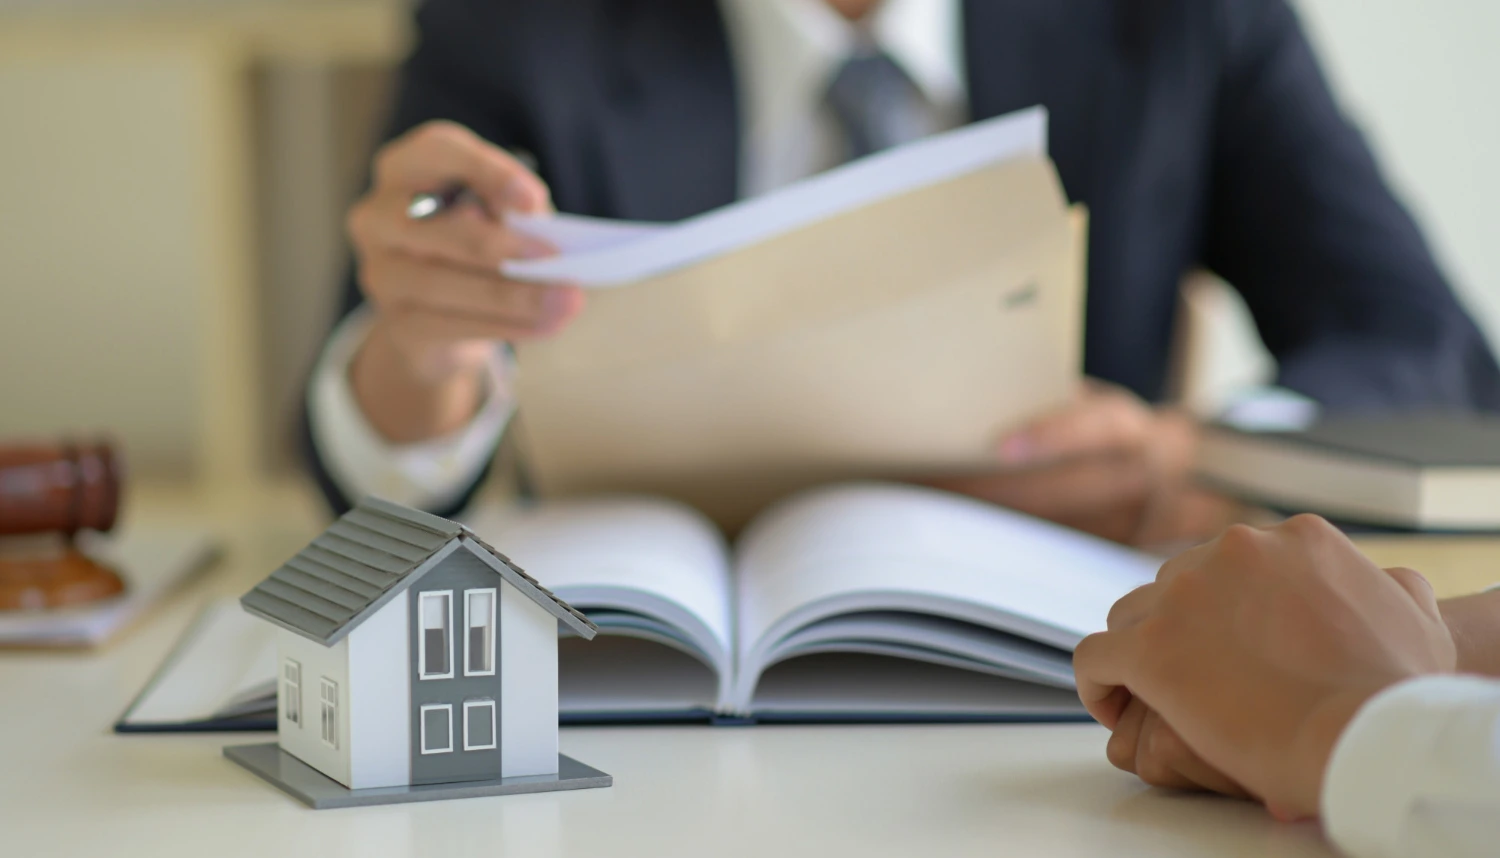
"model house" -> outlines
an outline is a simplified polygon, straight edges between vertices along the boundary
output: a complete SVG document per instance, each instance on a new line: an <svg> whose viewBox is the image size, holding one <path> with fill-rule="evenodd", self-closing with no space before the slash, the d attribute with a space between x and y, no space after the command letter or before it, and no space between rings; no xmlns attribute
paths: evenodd
<svg viewBox="0 0 1500 858"><path fill-rule="evenodd" d="M278 626L279 700L278 747L349 790L479 781L558 774L558 637L560 627L589 639L598 631L594 624L460 524L377 499L366 499L242 598L245 610Z"/></svg>

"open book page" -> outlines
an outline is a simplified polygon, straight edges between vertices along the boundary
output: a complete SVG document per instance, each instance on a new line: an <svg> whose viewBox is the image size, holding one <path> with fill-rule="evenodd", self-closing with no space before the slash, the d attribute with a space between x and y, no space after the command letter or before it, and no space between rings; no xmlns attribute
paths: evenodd
<svg viewBox="0 0 1500 858"><path fill-rule="evenodd" d="M738 550L737 610L740 659L730 705L747 708L760 673L773 662L806 652L842 650L895 654L957 667L965 659L1006 667L1017 677L1056 685L1068 651L1085 635L1103 628L1111 604L1128 591L1153 579L1159 560L1086 535L966 498L910 486L864 483L811 491L771 508L742 537Z"/></svg>
<svg viewBox="0 0 1500 858"><path fill-rule="evenodd" d="M893 611L861 611L834 616L806 625L778 640L769 660L778 661L820 653L859 653L899 657L1068 689L1076 686L1070 660L1063 650L987 627L943 617Z"/></svg>
<svg viewBox="0 0 1500 858"><path fill-rule="evenodd" d="M618 229L562 216L554 226L534 220L516 221L525 232L570 249L561 255L545 259L508 261L502 268L509 277L531 280L568 280L584 286L607 287L636 282L789 233L818 222L923 187L939 184L990 165L1025 157L1046 157L1047 115L1044 108L1034 107L888 150L820 174L780 190L710 212L661 230L628 223Z"/></svg>
<svg viewBox="0 0 1500 858"><path fill-rule="evenodd" d="M720 698L720 679L715 670L689 654L642 639L617 636L611 629L588 642L572 636L559 641L559 703L562 720L568 724L674 720L701 721L713 716Z"/></svg>
<svg viewBox="0 0 1500 858"><path fill-rule="evenodd" d="M237 600L225 600L209 604L155 678L121 720L127 725L138 729L237 717L275 710L276 629L244 612Z"/></svg>
<svg viewBox="0 0 1500 858"><path fill-rule="evenodd" d="M988 675L978 675L970 669L931 664L904 658L882 658L862 653L836 652L796 658L770 667L758 680L750 708L758 721L879 720L885 721L932 720L1088 720L1075 691Z"/></svg>
<svg viewBox="0 0 1500 858"><path fill-rule="evenodd" d="M732 665L732 596L726 546L719 532L703 516L683 505L660 499L632 497L607 497L594 499L564 500L536 506L484 507L467 518L467 524L544 585L590 617L606 635L621 635L653 641L688 653L727 679Z"/></svg>

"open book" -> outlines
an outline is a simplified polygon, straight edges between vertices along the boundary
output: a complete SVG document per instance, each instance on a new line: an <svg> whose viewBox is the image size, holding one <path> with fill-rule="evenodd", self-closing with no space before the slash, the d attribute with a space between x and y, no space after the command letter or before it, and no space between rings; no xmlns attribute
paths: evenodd
<svg viewBox="0 0 1500 858"><path fill-rule="evenodd" d="M1025 715L1051 717L1077 711L1070 652L1084 635L1103 628L1109 607L1119 596L1152 579L1158 562L1135 552L972 500L909 486L863 483L813 490L773 506L754 521L730 551L708 520L683 505L643 498L580 500L482 515L471 524L604 630L597 642L566 646L562 681L565 709L578 718L702 711L733 718L899 718ZM657 645L620 645L612 635Z"/></svg>
<svg viewBox="0 0 1500 858"><path fill-rule="evenodd" d="M1083 716L1073 689L1070 651L1084 635L1103 628L1112 602L1153 577L1159 561L1128 549L966 498L909 486L861 482L810 491L773 506L756 519L731 548L703 515L672 501L626 496L480 511L469 526L601 627L594 641L563 640L561 687L563 720L575 723L697 719L795 721L1060 719ZM220 688L222 715L243 715L250 676L236 688ZM156 718L172 718L148 693L141 698ZM264 709L273 706L274 685L266 675ZM235 663L256 664L254 654L242 654Z"/></svg>

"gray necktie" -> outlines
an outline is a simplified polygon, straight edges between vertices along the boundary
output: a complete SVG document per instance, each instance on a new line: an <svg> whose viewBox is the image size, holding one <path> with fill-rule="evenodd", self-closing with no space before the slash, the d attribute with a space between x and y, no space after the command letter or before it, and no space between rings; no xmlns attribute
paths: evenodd
<svg viewBox="0 0 1500 858"><path fill-rule="evenodd" d="M833 77L826 94L827 102L845 134L848 145L848 156L851 160L927 136L938 130L935 110L905 71L888 54L869 46L852 56Z"/></svg>

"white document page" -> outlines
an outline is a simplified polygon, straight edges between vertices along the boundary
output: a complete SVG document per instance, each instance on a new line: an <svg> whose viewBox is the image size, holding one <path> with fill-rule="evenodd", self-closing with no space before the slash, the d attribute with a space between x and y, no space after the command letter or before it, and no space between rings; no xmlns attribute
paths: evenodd
<svg viewBox="0 0 1500 858"><path fill-rule="evenodd" d="M659 230L640 224L625 224L616 232L600 227L600 221L556 215L549 226L544 220L513 220L523 231L566 248L561 255L544 259L507 261L501 268L508 277L540 281L570 281L586 287L612 287L643 280L794 231L811 224L907 192L960 177L990 165L1022 157L1046 157L1047 112L1039 106L972 125L872 155L764 195L718 209Z"/></svg>
<svg viewBox="0 0 1500 858"><path fill-rule="evenodd" d="M639 613L682 631L713 667L727 673L731 659L731 589L726 547L717 529L692 508L665 500L628 497L609 497L550 503L539 506L485 507L466 520L479 536L494 545L545 586L586 614L597 608Z"/></svg>
<svg viewBox="0 0 1500 858"><path fill-rule="evenodd" d="M534 215L510 213L506 217L507 226L523 234L549 242L563 255L573 255L602 251L631 242L670 228L668 225L614 220L562 214Z"/></svg>
<svg viewBox="0 0 1500 858"><path fill-rule="evenodd" d="M810 491L771 509L743 536L739 545L738 628L741 657L736 699L743 700L765 655L780 638L824 617L852 611L920 611L1000 628L1062 649L1070 649L1084 636L1104 628L1110 606L1129 591L1154 579L1160 560L1090 536L968 498L910 486L867 483Z"/></svg>

